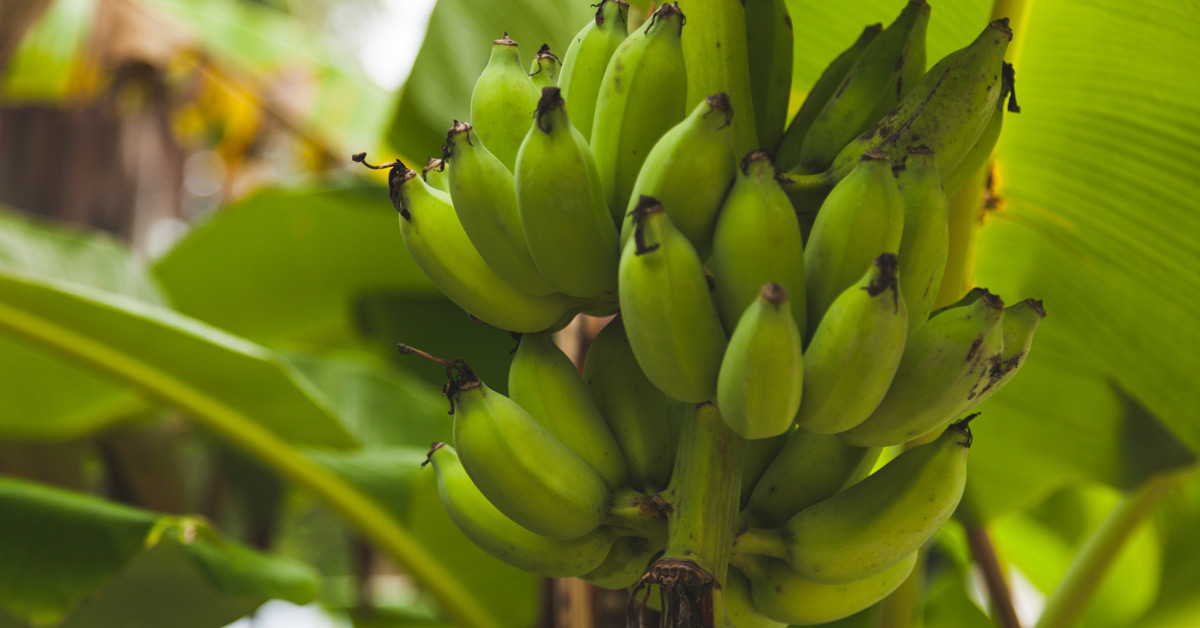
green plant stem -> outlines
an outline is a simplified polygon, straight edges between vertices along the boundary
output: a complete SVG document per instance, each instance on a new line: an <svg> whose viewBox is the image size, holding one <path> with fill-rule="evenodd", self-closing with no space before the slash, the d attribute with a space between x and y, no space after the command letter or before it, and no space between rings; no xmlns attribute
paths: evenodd
<svg viewBox="0 0 1200 628"><path fill-rule="evenodd" d="M1001 568L987 529L981 524L969 523L965 525L968 542L974 562L980 567L994 618L1002 628L1021 628L1013 603L1008 585Z"/></svg>
<svg viewBox="0 0 1200 628"><path fill-rule="evenodd" d="M1095 591L1125 543L1152 512L1154 508L1174 484L1175 475L1160 475L1151 478L1136 491L1117 504L1095 532L1085 541L1063 579L1049 597L1035 628L1069 628L1075 626Z"/></svg>
<svg viewBox="0 0 1200 628"><path fill-rule="evenodd" d="M662 496L673 506L668 519L666 551L660 560L689 560L710 574L719 586L714 587L712 617L724 618L724 604L720 592L726 577L738 512L743 457L745 441L728 427L714 404L708 403L700 406L685 416L681 426L675 466L670 484Z"/></svg>
<svg viewBox="0 0 1200 628"><path fill-rule="evenodd" d="M137 356L116 350L88 336L0 303L0 329L8 329L22 338L42 344L102 373L121 380L189 413L196 421L254 457L295 484L309 491L344 518L406 570L434 596L445 613L459 625L472 628L493 628L501 625L480 606L473 595L382 508L350 484L300 455L294 448L248 416L206 394L203 389L139 360Z"/></svg>
<svg viewBox="0 0 1200 628"><path fill-rule="evenodd" d="M780 529L769 529L748 527L740 531L734 540L732 550L734 554L749 554L773 557L784 560L788 559L788 549Z"/></svg>

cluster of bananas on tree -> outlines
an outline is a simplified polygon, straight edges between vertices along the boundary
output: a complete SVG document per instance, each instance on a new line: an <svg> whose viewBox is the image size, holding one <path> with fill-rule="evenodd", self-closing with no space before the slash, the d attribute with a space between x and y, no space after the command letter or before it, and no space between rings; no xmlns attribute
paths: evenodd
<svg viewBox="0 0 1200 628"><path fill-rule="evenodd" d="M1005 19L990 23L974 41L926 69L925 32L931 8L922 0L910 1L890 26L870 25L822 74L788 124L793 35L783 0L745 0L750 103L719 93L687 101L686 18L678 3L662 4L640 24L632 24L623 0L603 0L560 60L544 45L526 71L513 39L499 38L472 94L471 121L454 121L438 158L419 173L397 161L385 165L404 243L418 265L448 297L478 320L520 334L505 396L487 387L462 360L446 361L455 445L436 444L430 454L442 502L464 534L489 553L524 570L550 577L578 576L609 589L634 586L667 545L672 484L686 424L716 413L744 443L727 571L720 580L728 622L740 628L828 622L869 607L897 587L915 566L918 550L947 520L962 497L971 433L962 417L1002 387L1020 369L1045 310L1031 298L1006 307L1000 297L978 287L954 303L935 309L950 248L946 200L979 172L992 152L1006 110L1016 112L1012 68L1002 61L1012 36ZM554 342L553 333L579 314L614 317L592 342L581 374ZM740 111L753 116L755 150L737 156L731 134ZM922 441L879 467L883 448Z"/></svg>

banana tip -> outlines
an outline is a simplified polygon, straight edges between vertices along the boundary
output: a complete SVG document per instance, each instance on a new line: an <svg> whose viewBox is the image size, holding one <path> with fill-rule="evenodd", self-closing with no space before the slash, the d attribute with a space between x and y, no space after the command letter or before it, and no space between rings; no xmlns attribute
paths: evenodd
<svg viewBox="0 0 1200 628"><path fill-rule="evenodd" d="M423 468L432 462L434 453L447 446L445 442L435 442L431 444L430 450L427 453L426 459L419 465Z"/></svg>
<svg viewBox="0 0 1200 628"><path fill-rule="evenodd" d="M768 302L778 307L786 303L789 297L787 289L781 283L772 282L763 285L761 292L762 298Z"/></svg>

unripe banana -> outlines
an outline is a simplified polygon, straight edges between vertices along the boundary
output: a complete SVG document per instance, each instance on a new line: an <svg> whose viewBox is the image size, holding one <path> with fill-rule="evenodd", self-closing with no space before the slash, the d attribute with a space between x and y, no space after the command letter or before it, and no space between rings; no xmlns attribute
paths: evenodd
<svg viewBox="0 0 1200 628"><path fill-rule="evenodd" d="M903 559L878 573L856 580L835 584L823 583L805 578L794 571L784 562L776 559L756 557L737 557L735 564L748 573L754 605L762 614L775 620L798 626L823 624L841 619L868 608L886 597L901 585L913 570L919 556L915 551Z"/></svg>
<svg viewBox="0 0 1200 628"><path fill-rule="evenodd" d="M794 427L788 432L774 437L761 439L749 440L745 442L743 454L742 477L740 492L740 506L744 509L751 496L752 491L767 468L772 464L774 459L782 449L795 428Z"/></svg>
<svg viewBox="0 0 1200 628"><path fill-rule="evenodd" d="M529 77L539 92L545 87L557 85L561 64L557 56L551 53L549 45L544 43L534 58L530 66Z"/></svg>
<svg viewBox="0 0 1200 628"><path fill-rule="evenodd" d="M788 104L791 90L793 57L794 53L792 23L784 0L749 0L744 3L752 100L759 147L774 147L781 137L787 120Z"/></svg>
<svg viewBox="0 0 1200 628"><path fill-rule="evenodd" d="M449 193L462 226L475 247L496 273L521 291L536 295L552 294L555 290L539 273L532 257L520 219L512 174L482 143L471 124L456 121L449 130L442 150L448 169Z"/></svg>
<svg viewBox="0 0 1200 628"><path fill-rule="evenodd" d="M962 414L969 411L995 393L1012 379L1024 363L1030 349L1035 331L1046 314L1041 300L1027 299L1005 309L1002 325L1003 345L999 363L992 368L987 380L978 391L957 414Z"/></svg>
<svg viewBox="0 0 1200 628"><path fill-rule="evenodd" d="M917 551L949 518L959 503L965 485L967 450L972 442L969 428L963 422L952 425L935 441L906 451L870 476L851 487L794 515L784 526L783 534L788 550L788 562L799 575L819 582L842 583L863 579L881 572Z"/></svg>
<svg viewBox="0 0 1200 628"><path fill-rule="evenodd" d="M595 16L575 37L564 55L558 84L562 89L569 119L576 129L586 138L590 138L596 102L603 76L613 54L627 35L626 19L628 4L623 0L600 0Z"/></svg>
<svg viewBox="0 0 1200 628"><path fill-rule="evenodd" d="M730 628L786 628L787 623L775 621L759 612L753 603L750 583L740 571L731 564L723 589L725 605L726 620Z"/></svg>
<svg viewBox="0 0 1200 628"><path fill-rule="evenodd" d="M429 186L444 193L449 194L449 190L448 173L446 172L445 163L441 158L429 157L426 165L422 171L422 177Z"/></svg>
<svg viewBox="0 0 1200 628"><path fill-rule="evenodd" d="M535 332L553 327L568 315L569 311L581 305L579 300L556 294L535 296L519 291L496 274L475 249L461 225L448 196L430 187L412 171L399 162L372 168L390 167L389 186L391 199L400 215L400 229L406 247L416 263L443 294L474 317L502 329L519 332ZM364 155L356 155L355 159L365 164Z"/></svg>
<svg viewBox="0 0 1200 628"><path fill-rule="evenodd" d="M729 139L729 123L734 113L725 93L719 93L708 97L684 120L667 132L655 143L638 174L621 229L622 248L632 235L632 212L641 196L648 195L658 199L671 217L673 223L689 240L702 260L707 258L711 249L714 229L718 214L735 175L736 165Z"/></svg>
<svg viewBox="0 0 1200 628"><path fill-rule="evenodd" d="M944 177L944 186L947 197L952 198L988 161L1001 133L1005 112L1020 113L1020 108L1016 101L1014 88L1015 80L1015 72L1011 64L1004 63L1002 67L1001 86L1001 93L979 137L955 168Z"/></svg>
<svg viewBox="0 0 1200 628"><path fill-rule="evenodd" d="M715 277L715 300L725 329L732 332L746 309L757 297L762 285L769 282L781 283L791 295L792 315L803 335L806 329L806 297L805 254L800 226L794 209L775 177L777 172L766 151L754 151L743 157L741 170L720 211L713 236L713 250L709 265Z"/></svg>
<svg viewBox="0 0 1200 628"><path fill-rule="evenodd" d="M614 489L628 484L626 462L620 448L571 360L555 345L552 332L522 335L509 371L508 392L512 400L523 408L554 437L583 459Z"/></svg>
<svg viewBox="0 0 1200 628"><path fill-rule="evenodd" d="M890 160L883 153L869 152L863 155L856 168L831 191L821 206L806 244L805 255L808 337L811 338L829 306L846 288L854 284L880 253L899 251L904 220L903 201L892 173Z"/></svg>
<svg viewBox="0 0 1200 628"><path fill-rule="evenodd" d="M650 562L661 549L649 540L641 537L632 536L620 538L613 542L607 556L599 566L578 577L600 588L613 590L624 589L634 585L646 571Z"/></svg>
<svg viewBox="0 0 1200 628"><path fill-rule="evenodd" d="M483 144L509 171L513 170L518 150L523 139L539 97L539 91L521 65L517 44L505 34L501 39L493 41L490 59L474 86L470 106L471 118L476 127Z"/></svg>
<svg viewBox="0 0 1200 628"><path fill-rule="evenodd" d="M904 227L898 259L899 264L900 290L909 315L908 327L910 332L928 320L929 314L938 295L947 262L949 243L947 199L942 187L933 152L925 146L911 147L898 175L898 183L904 203Z"/></svg>
<svg viewBox="0 0 1200 628"><path fill-rule="evenodd" d="M522 570L546 577L570 577L586 573L602 565L613 544L612 533L602 526L576 539L566 540L555 540L530 532L504 515L481 493L464 469L454 449L442 443L435 443L428 457L436 473L438 490L441 501L451 519L467 538L491 555Z"/></svg>
<svg viewBox="0 0 1200 628"><path fill-rule="evenodd" d="M606 201L615 223L619 224L630 199L631 192L643 162L659 137L680 121L686 113L687 83L680 37L684 19L676 4L664 3L656 11L645 28L640 28L624 40L612 56L606 69L597 95L590 144L605 191Z"/></svg>
<svg viewBox="0 0 1200 628"><path fill-rule="evenodd" d="M631 484L637 490L653 493L665 488L670 478L675 454L667 418L668 406L666 396L648 380L638 364L630 347L621 318L617 317L610 321L594 339L587 353L583 373L583 378L596 405L624 454Z"/></svg>
<svg viewBox="0 0 1200 628"><path fill-rule="evenodd" d="M756 527L774 528L782 525L795 514L812 505L829 498L866 477L870 472L881 451L879 448L861 448L845 445L837 436L816 434L800 428L788 433L787 440L753 487L746 504L744 516L747 523Z"/></svg>
<svg viewBox="0 0 1200 628"><path fill-rule="evenodd" d="M1003 57L1012 36L1006 17L993 22L968 46L947 56L937 63L898 104L872 128L855 139L839 153L828 173L834 180L853 170L858 157L868 150L876 149L887 153L897 163L903 157L908 146L924 144L934 150L938 172L951 172L975 144L988 120L1002 89L1001 84Z"/></svg>
<svg viewBox="0 0 1200 628"><path fill-rule="evenodd" d="M804 355L804 399L796 418L797 424L810 431L821 434L835 434L855 427L872 413L887 393L904 352L908 322L905 302L899 292L896 255L885 253L876 258L867 273L855 284L846 289L833 303L817 328Z"/></svg>
<svg viewBox="0 0 1200 628"><path fill-rule="evenodd" d="M538 104L534 121L519 151L515 176L515 189L519 218L532 257L540 274L558 291L573 296L588 297L615 288L620 251L618 235L607 208L597 170L585 140L568 121L559 88L546 87Z"/></svg>
<svg viewBox="0 0 1200 628"><path fill-rule="evenodd" d="M663 392L680 401L698 403L710 400L716 395L717 379L726 343L726 338L712 300L701 263L690 243L673 225L668 215L654 198L644 196L635 211L634 234L624 249L620 263L619 302L631 348L648 379Z"/></svg>
<svg viewBox="0 0 1200 628"><path fill-rule="evenodd" d="M890 388L879 405L864 422L839 436L846 442L858 446L887 446L901 444L940 428L960 414L962 410L988 383L990 374L1000 362L1003 345L1002 324L1004 305L999 297L984 291L973 303L944 310L916 329L909 337L899 366Z"/></svg>
<svg viewBox="0 0 1200 628"><path fill-rule="evenodd" d="M686 72L687 104L695 103L714 93L725 92L738 110L738 116L731 120L730 138L735 155L741 155L758 147L751 81L745 1L679 0L675 3L687 17L688 33L681 41L684 65Z"/></svg>
<svg viewBox="0 0 1200 628"><path fill-rule="evenodd" d="M845 146L877 122L892 109L905 93L913 88L925 72L925 36L930 10L925 0L910 0L895 21L868 45L845 78L814 120L800 150L799 167L808 172L824 172Z"/></svg>
<svg viewBox="0 0 1200 628"><path fill-rule="evenodd" d="M801 355L802 336L791 313L787 290L779 283L768 283L763 286L759 297L747 308L730 339L721 364L718 381L717 405L730 428L745 439L761 439L784 434L791 425L800 406L803 375L803 363Z"/></svg>
<svg viewBox="0 0 1200 628"><path fill-rule="evenodd" d="M814 121L827 102L834 94L865 49L883 30L882 24L875 24L866 27L852 45L837 56L823 72L808 92L804 101L775 147L774 152L776 164L781 170L789 172L795 169L799 161L801 147Z"/></svg>
<svg viewBox="0 0 1200 628"><path fill-rule="evenodd" d="M454 441L461 461L471 480L500 512L533 533L559 540L580 538L600 526L607 514L611 494L604 480L590 465L553 436L518 404L484 385L462 361L448 362L437 360L458 371L452 373L443 391L452 403ZM401 344L401 352L430 356Z"/></svg>

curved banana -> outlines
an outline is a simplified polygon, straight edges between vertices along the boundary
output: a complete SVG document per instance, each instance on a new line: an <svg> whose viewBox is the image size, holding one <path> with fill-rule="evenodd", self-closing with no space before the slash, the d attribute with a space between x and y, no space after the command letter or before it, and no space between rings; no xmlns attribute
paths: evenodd
<svg viewBox="0 0 1200 628"><path fill-rule="evenodd" d="M637 490L654 493L665 488L670 478L675 455L667 418L668 406L666 396L646 378L634 356L625 333L623 322L619 316L609 322L595 337L587 353L583 371L583 378L594 401L624 455L631 484Z"/></svg>
<svg viewBox="0 0 1200 628"><path fill-rule="evenodd" d="M573 296L588 297L615 288L620 254L618 234L606 206L600 181L593 159L584 139L568 121L559 87L546 87L538 104L534 122L521 146L515 173L515 192L520 221L530 253L539 272L557 291Z"/></svg>
<svg viewBox="0 0 1200 628"><path fill-rule="evenodd" d="M614 543L601 565L578 577L600 588L614 590L627 588L634 585L647 570L651 561L662 549L643 537L631 536L618 538Z"/></svg>
<svg viewBox="0 0 1200 628"><path fill-rule="evenodd" d="M651 197L643 196L635 212L634 235L624 249L620 264L619 303L631 349L647 378L666 394L680 401L698 403L710 400L716 395L717 379L726 344L726 338L712 300L701 263L690 243L674 226L661 204Z"/></svg>
<svg viewBox="0 0 1200 628"><path fill-rule="evenodd" d="M594 17L573 39L564 56L557 84L562 88L568 116L575 128L586 138L590 138L596 102L602 79L610 59L627 35L627 21L628 4L623 0L600 0Z"/></svg>
<svg viewBox="0 0 1200 628"><path fill-rule="evenodd" d="M614 489L628 484L626 461L618 444L571 360L554 342L552 332L522 335L509 371L508 392L511 399L523 408L554 437L583 459Z"/></svg>
<svg viewBox="0 0 1200 628"><path fill-rule="evenodd" d="M783 135L774 147L776 165L785 172L794 171L800 159L800 150L813 122L848 74L869 44L883 31L882 24L877 23L864 28L856 41L833 60L809 90L803 103L792 119Z"/></svg>
<svg viewBox="0 0 1200 628"><path fill-rule="evenodd" d="M744 2L751 90L757 134L757 146L764 148L775 146L782 136L787 119L788 106L791 90L793 57L794 53L792 23L784 0L749 0Z"/></svg>
<svg viewBox="0 0 1200 628"><path fill-rule="evenodd" d="M539 91L521 65L517 44L505 34L501 39L493 41L489 62L477 80L473 88L470 107L471 119L476 126L483 144L510 172L513 168L518 150L523 139L539 97Z"/></svg>
<svg viewBox="0 0 1200 628"><path fill-rule="evenodd" d="M814 119L800 150L799 167L809 172L825 171L844 147L877 122L892 109L905 93L914 87L926 70L925 35L930 13L929 5L923 0L910 0L895 21L868 45L837 89Z"/></svg>
<svg viewBox="0 0 1200 628"><path fill-rule="evenodd" d="M680 37L684 19L676 4L664 3L656 11L645 28L641 28L626 38L613 54L606 69L598 92L589 142L605 192L606 202L615 223L619 224L630 199L631 192L643 162L659 137L680 121L686 113L687 83Z"/></svg>
<svg viewBox="0 0 1200 628"><path fill-rule="evenodd" d="M839 436L847 443L858 446L887 446L900 444L937 430L956 417L987 385L991 373L1000 365L1003 346L1002 324L1004 305L1000 298L984 290L972 303L944 310L917 329L910 336L890 388L879 405L865 421Z"/></svg>
<svg viewBox="0 0 1200 628"><path fill-rule="evenodd" d="M570 577L586 573L602 565L614 543L611 532L602 526L576 539L555 540L530 532L504 515L483 495L467 474L453 448L441 443L435 443L428 459L436 472L439 497L451 519L467 538L492 556L522 570L546 577Z"/></svg>
<svg viewBox="0 0 1200 628"><path fill-rule="evenodd" d="M758 147L752 89L745 2L735 2L704 0L678 0L674 3L687 17L688 34L682 38L682 57L686 73L686 103L697 103L712 93L725 92L738 109L739 115L731 120L730 142L736 155L741 155Z"/></svg>
<svg viewBox="0 0 1200 628"><path fill-rule="evenodd" d="M939 292L947 262L949 245L948 209L947 198L942 187L933 152L925 146L908 147L908 155L900 167L898 182L904 205L904 226L898 258L899 266L900 290L909 313L908 327L910 332L927 321Z"/></svg>
<svg viewBox="0 0 1200 628"><path fill-rule="evenodd" d="M917 551L949 518L959 504L965 484L967 451L971 444L971 433L964 421L952 425L935 441L908 450L871 475L849 488L794 515L784 525L783 534L788 550L787 561L800 576L820 582L843 583L862 579L881 572Z"/></svg>
<svg viewBox="0 0 1200 628"><path fill-rule="evenodd" d="M767 468L771 465L790 437L794 427L786 433L773 437L746 441L744 446L741 485L740 492L740 507L745 508L755 487Z"/></svg>
<svg viewBox="0 0 1200 628"><path fill-rule="evenodd" d="M392 201L400 215L400 230L406 247L416 263L443 294L473 317L505 330L520 332L535 332L557 326L570 316L571 310L581 306L581 301L557 294L535 296L519 291L496 274L474 247L460 223L447 195L428 186L416 173L397 161L372 168L389 168L389 188ZM365 153L354 157L366 166Z"/></svg>
<svg viewBox="0 0 1200 628"><path fill-rule="evenodd" d="M992 22L969 46L950 54L934 65L901 101L872 128L855 139L838 154L828 172L829 176L836 179L851 171L861 154L871 149L883 151L897 162L903 157L908 146L923 144L934 150L938 172L951 172L975 144L988 120L1002 89L1001 80L1004 53L1013 37L1006 17Z"/></svg>
<svg viewBox="0 0 1200 628"><path fill-rule="evenodd" d="M955 168L946 175L943 181L947 197L952 198L988 161L1001 133L1005 112L1020 113L1020 108L1016 101L1014 88L1015 80L1015 72L1012 64L1004 63L1002 67L1001 84L1001 93L979 137Z"/></svg>
<svg viewBox="0 0 1200 628"><path fill-rule="evenodd" d="M1005 309L1002 323L1003 347L998 364L995 364L989 373L987 381L978 390L976 395L967 394L970 399L966 405L956 412L960 415L969 411L997 392L1014 377L1024 363L1030 349L1034 334L1046 314L1041 300L1027 299Z"/></svg>
<svg viewBox="0 0 1200 628"><path fill-rule="evenodd" d="M802 336L791 313L787 290L779 283L768 283L763 286L759 297L747 308L730 339L719 371L717 405L730 428L745 439L763 439L785 433L791 425L801 404L803 365L801 356Z"/></svg>
<svg viewBox="0 0 1200 628"><path fill-rule="evenodd" d="M754 606L764 615L774 620L797 626L823 624L844 618L874 605L898 588L913 570L919 556L915 551L896 563L873 575L844 583L830 584L808 579L792 570L785 562L770 558L743 556L736 557L733 563L748 574Z"/></svg>
<svg viewBox="0 0 1200 628"><path fill-rule="evenodd" d="M784 444L754 485L745 506L744 520L755 527L773 528L783 525L788 519L805 508L832 496L866 477L870 472L881 451L879 448L861 448L845 445L837 436L816 434L801 427L788 433Z"/></svg>
<svg viewBox="0 0 1200 628"><path fill-rule="evenodd" d="M472 124L456 121L449 130L443 148L443 159L447 164L449 193L460 222L474 246L498 275L520 290L535 295L551 294L556 291L540 274L531 254L520 219L512 174L481 142Z"/></svg>
<svg viewBox="0 0 1200 628"><path fill-rule="evenodd" d="M422 171L422 177L429 186L444 193L449 194L449 190L448 175L445 169L445 163L441 158L429 157L426 165Z"/></svg>
<svg viewBox="0 0 1200 628"><path fill-rule="evenodd" d="M803 402L796 417L797 424L807 430L821 434L835 434L852 428L867 419L887 394L904 352L908 322L905 300L899 292L896 255L885 253L877 257L863 278L845 290L833 303L817 328L804 355L805 380Z"/></svg>
<svg viewBox="0 0 1200 628"><path fill-rule="evenodd" d="M787 623L774 620L760 613L753 604L750 581L734 566L730 564L723 589L726 618L729 628L786 628Z"/></svg>
<svg viewBox="0 0 1200 628"><path fill-rule="evenodd" d="M552 435L513 400L488 388L463 361L447 362L401 344L401 353L418 354L447 365L450 380L443 391L451 401L454 443L463 467L480 491L499 511L522 527L536 534L559 540L579 538L599 527L607 515L611 498L610 491L603 478L585 461Z"/></svg>
<svg viewBox="0 0 1200 628"><path fill-rule="evenodd" d="M796 212L774 176L777 172L766 151L754 151L743 157L741 170L718 215L713 237L713 251L708 264L714 275L715 291L714 296L722 322L727 331L732 332L746 309L756 298L762 286L769 282L781 283L792 296L791 303L792 315L802 333L806 332L806 261L802 235Z"/></svg>
<svg viewBox="0 0 1200 628"><path fill-rule="evenodd" d="M900 249L904 218L903 201L893 175L889 158L881 153L872 151L863 154L856 168L831 191L818 212L804 251L806 282L808 337L812 337L830 304L848 287L854 284L877 256L884 252L896 252Z"/></svg>
<svg viewBox="0 0 1200 628"><path fill-rule="evenodd" d="M707 258L712 246L713 232L719 211L735 175L736 165L729 139L729 122L734 114L727 96L723 92L708 97L685 119L666 133L655 143L637 176L621 229L622 248L632 236L632 213L642 195L648 195L658 199L671 217L673 223L689 240L702 260Z"/></svg>
<svg viewBox="0 0 1200 628"><path fill-rule="evenodd" d="M529 77L539 92L545 87L556 85L560 71L561 63L558 57L551 53L549 45L544 43L535 56L530 66Z"/></svg>

